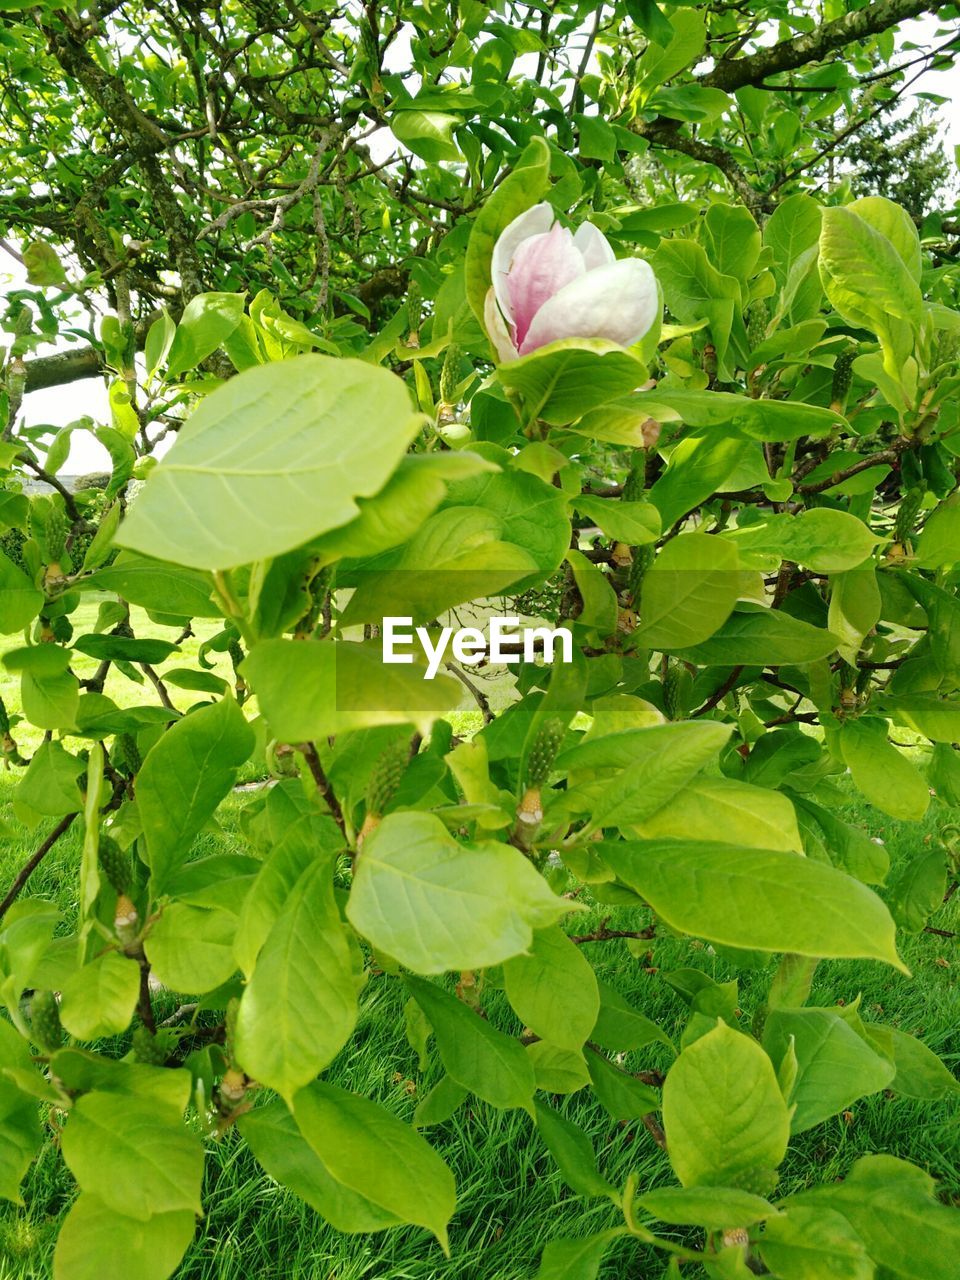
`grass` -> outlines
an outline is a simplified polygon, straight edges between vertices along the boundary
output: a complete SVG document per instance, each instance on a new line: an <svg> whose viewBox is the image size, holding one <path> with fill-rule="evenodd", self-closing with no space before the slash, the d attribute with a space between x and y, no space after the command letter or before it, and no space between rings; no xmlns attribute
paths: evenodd
<svg viewBox="0 0 960 1280"><path fill-rule="evenodd" d="M584 1201L567 1191L527 1116L470 1102L450 1121L429 1131L430 1140L455 1171L459 1205L451 1227L451 1259L420 1229L404 1229L363 1237L340 1236L294 1195L270 1181L234 1133L209 1146L204 1201L207 1211L176 1280L529 1280L546 1241L558 1235L584 1235L613 1223L617 1216L605 1201ZM844 1175L860 1154L886 1152L917 1163L940 1180L942 1194L960 1203L960 1121L954 1103L923 1104L880 1093L794 1140L782 1171L781 1192ZM901 949L912 979L878 963L833 961L819 966L810 1003L824 1005L862 995L862 1016L920 1035L956 1071L960 1066L960 960L953 940L929 934L903 937ZM435 1065L421 1078L414 1053L403 1038L399 983L380 975L367 984L358 1031L330 1069L329 1079L376 1098L406 1119L438 1075ZM27 1208L0 1205L0 1280L37 1280L48 1277L58 1225L77 1192L51 1137L27 1175L23 1190ZM737 975L727 960L695 940L664 937L635 959L620 941L589 944L599 973L677 1038L684 1024L686 1008L660 975L673 969L697 965L722 982ZM621 1126L587 1098L577 1094L560 1104L589 1134L605 1174L620 1185L630 1171L638 1175L641 1187L671 1180L666 1160L642 1126ZM895 869L958 814L934 805L923 824L899 825L852 801L843 816L885 840ZM78 836L71 831L34 874L28 892L55 901L69 920L75 912ZM43 834L17 823L10 808L16 777L0 777L0 814L10 819L0 834L0 888L7 884ZM603 1280L660 1276L662 1265L654 1255L628 1241L614 1247L600 1273ZM237 792L223 808L221 833L204 835L196 851L206 854L238 847L240 815L250 796ZM740 973L740 1006L745 1024L763 997L771 970L767 967ZM634 1070L664 1068L662 1048L629 1054L626 1065ZM932 920L940 928L960 931L960 895L956 895ZM106 691L123 705L139 700L142 691L113 675ZM200 641L194 637L165 665L188 665ZM78 630L91 628L95 606L82 605ZM629 911L619 910L610 924L636 928ZM178 706L186 707L195 695L170 689ZM138 634L158 634L141 620L134 622ZM28 733L19 733L26 753L36 745ZM229 677L229 666L217 655L217 673ZM462 711L463 729L472 723L474 712ZM8 705L15 705L15 690L3 689ZM500 998L494 993L489 1006L495 1016Z"/></svg>

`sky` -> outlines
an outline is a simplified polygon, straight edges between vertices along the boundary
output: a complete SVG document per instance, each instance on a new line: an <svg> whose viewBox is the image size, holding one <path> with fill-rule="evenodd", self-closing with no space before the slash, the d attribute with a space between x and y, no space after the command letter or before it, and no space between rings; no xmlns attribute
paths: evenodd
<svg viewBox="0 0 960 1280"><path fill-rule="evenodd" d="M54 424L58 427L87 414L100 424L109 423L109 411L105 386L99 379L87 379L64 386L30 393L25 398L23 412L26 425ZM912 85L911 93L926 92L940 95L949 100L939 108L942 123L944 147L951 159L956 156L960 143L960 96L950 83L956 80L956 70L927 72ZM109 469L109 456L88 432L75 432L68 461L63 470L68 474L81 474L91 471ZM929 15L902 24L897 45L902 49L910 42L924 46L936 43L936 33L943 25ZM0 288L21 286L24 282L22 270L15 261L0 252ZM44 347L40 354L47 354L56 348ZM395 145L391 137L388 145Z"/></svg>

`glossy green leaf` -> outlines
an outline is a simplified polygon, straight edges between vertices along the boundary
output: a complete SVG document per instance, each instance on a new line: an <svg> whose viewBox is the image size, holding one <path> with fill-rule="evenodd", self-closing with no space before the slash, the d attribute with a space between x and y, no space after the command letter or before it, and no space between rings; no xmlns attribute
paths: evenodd
<svg viewBox="0 0 960 1280"><path fill-rule="evenodd" d="M882 901L858 881L833 868L792 853L694 841L660 839L656 841L605 842L597 847L605 862L673 928L725 945L775 952L790 951L812 956L878 958L903 969L896 952L893 921Z"/></svg>
<svg viewBox="0 0 960 1280"><path fill-rule="evenodd" d="M78 970L64 986L61 994L60 1015L63 1025L72 1036L86 1040L121 1034L129 1025L139 996L140 972L137 962L115 952L106 952Z"/></svg>
<svg viewBox="0 0 960 1280"><path fill-rule="evenodd" d="M222 570L284 552L318 534L351 520L359 511L355 499L374 495L388 479L420 426L403 384L391 374L361 361L351 362L318 355L297 356L297 360L249 368L205 398L179 433L174 446L152 473L121 527L116 542L148 555L201 569Z"/></svg>
<svg viewBox="0 0 960 1280"><path fill-rule="evenodd" d="M109 1207L102 1198L84 1191L69 1210L58 1237L53 1262L53 1280L127 1280L135 1274L139 1280L165 1280L177 1267L196 1231L196 1215L190 1210L160 1211L142 1220L118 1212Z"/></svg>
<svg viewBox="0 0 960 1280"><path fill-rule="evenodd" d="M784 1157L789 1135L789 1111L783 1099L770 1059L753 1039L721 1023L685 1049L668 1072L663 1091L663 1117L671 1165L683 1186L728 1185L731 1179L754 1169L776 1169Z"/></svg>
<svg viewBox="0 0 960 1280"><path fill-rule="evenodd" d="M438 817L427 813L390 813L366 839L355 872L347 910L349 921L373 944L418 973L437 974L451 969L482 968L525 952L533 942L533 930L547 928L571 910L572 904L555 896L529 861L513 846L492 841L462 844L452 837Z"/></svg>
<svg viewBox="0 0 960 1280"><path fill-rule="evenodd" d="M589 1037L596 1022L600 1006L600 999L593 968L578 947L558 927L535 931L529 951L508 960L504 967L505 988L512 1007L524 1024L542 1038L561 1047L578 1050Z"/></svg>

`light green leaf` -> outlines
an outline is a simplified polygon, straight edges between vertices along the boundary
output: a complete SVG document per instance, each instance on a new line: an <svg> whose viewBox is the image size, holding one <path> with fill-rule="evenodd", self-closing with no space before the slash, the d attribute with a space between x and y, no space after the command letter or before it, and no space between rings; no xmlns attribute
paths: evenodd
<svg viewBox="0 0 960 1280"><path fill-rule="evenodd" d="M165 1280L177 1267L195 1233L196 1221L194 1212L186 1210L159 1212L141 1221L112 1210L100 1197L83 1192L70 1209L59 1232L53 1262L53 1280L130 1280L134 1275L139 1280Z"/></svg>
<svg viewBox="0 0 960 1280"><path fill-rule="evenodd" d="M929 515L916 542L915 553L917 564L922 568L937 569L951 566L960 561L960 502L955 494L950 496Z"/></svg>
<svg viewBox="0 0 960 1280"><path fill-rule="evenodd" d="M875 958L904 969L896 953L894 923L882 901L864 885L832 867L787 852L752 849L713 843L662 839L657 841L605 842L595 847L605 862L661 916L674 928L725 945L775 952L790 951L809 956Z"/></svg>
<svg viewBox="0 0 960 1280"><path fill-rule="evenodd" d="M231 293L203 293L190 299L176 327L167 356L167 375L171 380L196 367L222 345L239 324L244 310L244 295Z"/></svg>
<svg viewBox="0 0 960 1280"><path fill-rule="evenodd" d="M301 1135L294 1117L282 1101L275 1100L240 1117L236 1125L258 1161L272 1178L297 1194L337 1230L344 1232L372 1232L400 1224L403 1219L381 1208L362 1193L342 1184L335 1179L317 1152Z"/></svg>
<svg viewBox="0 0 960 1280"><path fill-rule="evenodd" d="M839 740L843 758L849 768L856 786L869 801L888 814L903 821L920 821L929 806L929 789L921 774L902 752L888 741L888 722L876 717L867 717L856 720L848 720L842 725Z"/></svg>
<svg viewBox="0 0 960 1280"><path fill-rule="evenodd" d="M840 1214L828 1209L801 1204L788 1204L786 1212L775 1217L768 1224L759 1242L760 1254L769 1270L784 1280L872 1280L875 1275L875 1268L863 1242L848 1221Z"/></svg>
<svg viewBox="0 0 960 1280"><path fill-rule="evenodd" d="M839 643L838 636L777 610L765 609L753 609L736 612L706 640L693 646L681 648L680 655L684 660L707 666L804 664L822 659L835 651Z"/></svg>
<svg viewBox="0 0 960 1280"><path fill-rule="evenodd" d="M663 1117L671 1165L683 1186L711 1185L724 1186L732 1179L754 1169L777 1169L785 1154L789 1136L789 1115L769 1057L754 1040L719 1021L715 1028L686 1048L669 1070L663 1089Z"/></svg>
<svg viewBox="0 0 960 1280"><path fill-rule="evenodd" d="M95 1090L76 1100L62 1136L62 1155L83 1190L99 1197L107 1208L143 1223L157 1214L183 1210L199 1214L203 1153L199 1139L182 1124L158 1113L156 1106L145 1098L128 1096L118 1108L117 1095Z"/></svg>
<svg viewBox="0 0 960 1280"><path fill-rule="evenodd" d="M197 994L212 990L228 980L237 968L232 949L237 920L234 915L224 910L210 910L175 901L165 905L159 917L151 925L144 944L147 957L157 978L166 986L181 993Z"/></svg>
<svg viewBox="0 0 960 1280"><path fill-rule="evenodd" d="M736 548L724 539L699 533L687 533L674 538L663 547L643 581L640 610L640 625L636 633L637 643L654 648L673 650L698 644L714 634L728 618L737 600L741 584Z"/></svg>
<svg viewBox="0 0 960 1280"><path fill-rule="evenodd" d="M49 816L61 816L79 811L84 800L77 781L84 770L83 762L71 754L57 741L51 739L40 744L33 756L26 772L23 776L16 791L16 799L38 812Z"/></svg>
<svg viewBox="0 0 960 1280"><path fill-rule="evenodd" d="M881 1053L891 1049L896 1073L889 1087L902 1096L928 1101L939 1101L955 1097L960 1090L960 1082L937 1055L921 1039L891 1027L875 1028L881 1034L877 1039L877 1046ZM867 1034L873 1039L874 1028L868 1025Z"/></svg>
<svg viewBox="0 0 960 1280"><path fill-rule="evenodd" d="M376 1208L402 1221L428 1228L447 1250L447 1225L457 1202L453 1176L448 1167L421 1136L377 1104L329 1084L317 1082L298 1092L292 1108L300 1131L335 1181L368 1199Z"/></svg>
<svg viewBox="0 0 960 1280"><path fill-rule="evenodd" d="M897 1280L946 1280L945 1262L960 1255L960 1215L934 1198L934 1181L923 1170L888 1155L871 1155L858 1160L845 1180L806 1192L791 1201L788 1210L794 1204L828 1209L842 1214L865 1245L870 1258Z"/></svg>
<svg viewBox="0 0 960 1280"><path fill-rule="evenodd" d="M602 1105L615 1120L634 1121L658 1109L660 1105L660 1096L653 1088L637 1079L624 1068L618 1066L591 1047L584 1054L593 1090Z"/></svg>
<svg viewBox="0 0 960 1280"><path fill-rule="evenodd" d="M137 778L137 801L145 839L146 862L151 869L154 891L161 891L167 879L188 859L192 842L235 783L237 771L253 749L254 734L237 704L229 697L213 705L201 708L174 724L147 754Z"/></svg>
<svg viewBox="0 0 960 1280"><path fill-rule="evenodd" d="M319 642L271 639L255 645L243 664L242 672L258 696L259 705L275 736L284 742L299 743L369 726L412 723L425 732L440 715L458 704L463 689L452 677L441 675L426 681L423 666L383 664L380 643Z"/></svg>
<svg viewBox="0 0 960 1280"><path fill-rule="evenodd" d="M558 1166L565 1182L577 1194L590 1197L616 1197L616 1193L610 1183L601 1176L597 1168L596 1157L590 1139L578 1126L542 1101L537 1100L535 1104L536 1123L541 1136Z"/></svg>
<svg viewBox="0 0 960 1280"><path fill-rule="evenodd" d="M523 395L526 420L538 419L553 425L566 425L604 404L632 392L646 380L646 366L633 354L619 345L600 338L569 338L552 342L527 355L499 366L496 374L502 385Z"/></svg>
<svg viewBox="0 0 960 1280"><path fill-rule="evenodd" d="M229 380L203 400L177 436L175 444L151 474L118 533L117 543L158 558L202 569L220 570L278 555L323 532L351 520L359 512L355 498L371 496L383 487L420 427L404 384L391 373L362 361L307 355L291 360L251 368Z"/></svg>
<svg viewBox="0 0 960 1280"><path fill-rule="evenodd" d="M357 1017L356 994L351 953L334 897L331 865L324 857L309 867L295 884L259 954L252 976L241 998L236 1027L236 1057L249 1075L275 1089L288 1099L326 1067L349 1037Z"/></svg>
<svg viewBox="0 0 960 1280"><path fill-rule="evenodd" d="M407 976L407 985L433 1027L441 1060L446 1071L460 1085L495 1107L503 1109L516 1107L529 1109L535 1087L534 1071L529 1059L519 1041L501 1032L459 1000L431 982Z"/></svg>
<svg viewBox="0 0 960 1280"><path fill-rule="evenodd" d="M536 1280L596 1280L601 1264L610 1244L625 1233L625 1228L614 1228L583 1238L557 1238L550 1241L544 1250Z"/></svg>
<svg viewBox="0 0 960 1280"><path fill-rule="evenodd" d="M709 1230L722 1231L731 1228L748 1226L780 1216L779 1211L762 1197L736 1188L719 1186L693 1186L681 1188L667 1187L643 1193L637 1202L649 1213L662 1221L677 1225L701 1226Z"/></svg>
<svg viewBox="0 0 960 1280"><path fill-rule="evenodd" d="M460 117L437 111L405 109L395 111L390 118L390 128L397 140L422 159L432 163L463 160L461 154L452 136L453 132L462 122Z"/></svg>
<svg viewBox="0 0 960 1280"><path fill-rule="evenodd" d="M594 521L607 536L630 545L641 545L654 541L659 537L661 528L660 513L652 502L602 499L596 496L581 494L573 500L573 504L581 514Z"/></svg>
<svg viewBox="0 0 960 1280"><path fill-rule="evenodd" d="M792 1041L797 1063L797 1077L787 1100L795 1108L791 1121L791 1133L800 1133L843 1110L856 1100L886 1087L893 1079L894 1067L886 1058L875 1052L836 1012L823 1008L771 1010L765 1024L763 1043L773 1062L778 1065L789 1049Z"/></svg>
<svg viewBox="0 0 960 1280"><path fill-rule="evenodd" d="M564 1095L576 1092L591 1083L584 1056L581 1052L563 1049L541 1040L527 1046L526 1053L533 1067L537 1088L545 1092Z"/></svg>
<svg viewBox="0 0 960 1280"><path fill-rule="evenodd" d="M7 634L20 631L35 618L43 601L43 593L35 587L23 572L4 554L0 551L0 633Z"/></svg>
<svg viewBox="0 0 960 1280"><path fill-rule="evenodd" d="M573 904L555 896L527 858L512 846L492 841L462 844L450 835L438 817L427 813L401 812L388 815L366 839L356 868L346 914L352 925L374 945L418 973L437 974L451 969L480 968L501 962L526 950L532 943L534 929L548 928L570 910Z"/></svg>
<svg viewBox="0 0 960 1280"><path fill-rule="evenodd" d="M510 1003L522 1022L543 1039L561 1047L576 1050L588 1039L596 1022L600 1006L600 999L593 968L578 947L557 927L535 931L529 951L508 960L504 967L505 988Z"/></svg>
<svg viewBox="0 0 960 1280"><path fill-rule="evenodd" d="M794 561L817 572L834 573L856 568L868 558L879 540L863 522L849 513L829 508L812 508L792 516L771 516L759 525L752 524L731 535L746 565L753 567L752 555L760 557L758 567L765 568L764 557Z"/></svg>
<svg viewBox="0 0 960 1280"><path fill-rule="evenodd" d="M63 1025L72 1036L85 1040L121 1034L129 1026L139 995L140 972L137 962L112 951L99 956L78 970L65 985L61 993L60 1015Z"/></svg>
<svg viewBox="0 0 960 1280"><path fill-rule="evenodd" d="M702 777L693 780L648 818L631 824L638 835L646 839L675 836L698 840L719 840L723 843L802 853L803 847L793 803L780 792L724 778Z"/></svg>

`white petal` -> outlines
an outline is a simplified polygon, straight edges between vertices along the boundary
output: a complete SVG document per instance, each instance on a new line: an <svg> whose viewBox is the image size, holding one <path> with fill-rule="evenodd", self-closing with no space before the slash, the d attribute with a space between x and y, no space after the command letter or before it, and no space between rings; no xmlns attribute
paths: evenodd
<svg viewBox="0 0 960 1280"><path fill-rule="evenodd" d="M532 207L510 222L498 238L494 247L491 264L492 283L500 308L508 323L514 322L506 286L506 276L519 244L529 236L549 232L554 220L554 209L547 203L543 202Z"/></svg>
<svg viewBox="0 0 960 1280"><path fill-rule="evenodd" d="M586 270L590 271L601 266L607 265L615 261L615 255L605 236L592 223L586 222L580 225L573 237L575 246L582 254Z"/></svg>
<svg viewBox="0 0 960 1280"><path fill-rule="evenodd" d="M651 267L643 259L630 258L620 260L588 272L564 287L541 307L530 326L520 352L524 355L548 343L567 337L590 337L601 338L627 346L639 340L653 325L660 307L656 279Z"/></svg>
<svg viewBox="0 0 960 1280"><path fill-rule="evenodd" d="M484 309L484 323L487 334L496 351L501 362L515 360L519 353L511 338L507 325L499 309L492 286L486 294Z"/></svg>

